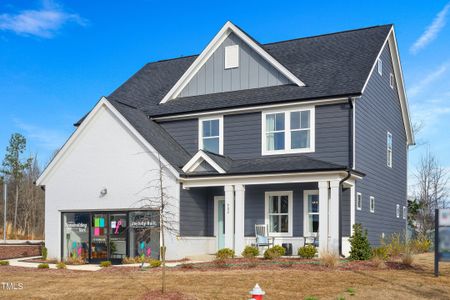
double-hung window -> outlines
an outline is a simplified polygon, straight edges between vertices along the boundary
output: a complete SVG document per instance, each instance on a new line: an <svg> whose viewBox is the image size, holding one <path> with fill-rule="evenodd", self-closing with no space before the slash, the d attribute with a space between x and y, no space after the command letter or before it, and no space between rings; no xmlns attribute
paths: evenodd
<svg viewBox="0 0 450 300"><path fill-rule="evenodd" d="M357 193L356 200L356 206L357 210L362 210L362 195L361 193Z"/></svg>
<svg viewBox="0 0 450 300"><path fill-rule="evenodd" d="M284 191L280 192L265 192L265 218L268 225L269 230L269 234L273 236L288 236L292 235L292 216L293 212L292 199L293 195L292 191Z"/></svg>
<svg viewBox="0 0 450 300"><path fill-rule="evenodd" d="M304 237L311 236L317 236L319 231L319 194L318 190L305 190L304 193Z"/></svg>
<svg viewBox="0 0 450 300"><path fill-rule="evenodd" d="M270 112L262 112L262 155L293 153L312 152L314 151L314 138L315 134L314 129L314 108L298 108L284 111Z"/></svg>
<svg viewBox="0 0 450 300"><path fill-rule="evenodd" d="M391 168L392 168L392 164L393 146L392 134L389 132L387 132L387 166Z"/></svg>
<svg viewBox="0 0 450 300"><path fill-rule="evenodd" d="M223 117L215 117L217 118L199 119L199 147L200 149L219 154L223 154Z"/></svg>

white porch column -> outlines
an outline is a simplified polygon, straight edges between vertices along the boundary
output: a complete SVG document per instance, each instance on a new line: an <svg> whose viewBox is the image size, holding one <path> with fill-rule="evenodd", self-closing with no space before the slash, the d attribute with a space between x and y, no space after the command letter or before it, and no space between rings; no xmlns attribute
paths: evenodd
<svg viewBox="0 0 450 300"><path fill-rule="evenodd" d="M225 239L224 244L225 248L235 249L234 248L234 186L232 185L225 185L224 189L225 191Z"/></svg>
<svg viewBox="0 0 450 300"><path fill-rule="evenodd" d="M329 191L328 192L329 185L329 181L319 181L318 185L319 187L319 255L321 251L327 251L328 247L328 207L329 195L328 197Z"/></svg>
<svg viewBox="0 0 450 300"><path fill-rule="evenodd" d="M235 245L235 254L240 256L245 247L244 227L245 217L245 186L238 184L240 185L235 185Z"/></svg>
<svg viewBox="0 0 450 300"><path fill-rule="evenodd" d="M334 180L330 182L330 193L329 216L329 236L328 251L332 252L339 255L339 195L339 180Z"/></svg>

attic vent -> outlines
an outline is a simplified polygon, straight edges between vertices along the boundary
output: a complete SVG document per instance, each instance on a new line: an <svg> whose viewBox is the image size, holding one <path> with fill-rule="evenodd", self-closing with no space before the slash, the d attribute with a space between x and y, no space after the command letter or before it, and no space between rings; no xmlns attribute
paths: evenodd
<svg viewBox="0 0 450 300"><path fill-rule="evenodd" d="M225 69L235 68L239 67L239 45L233 45L231 46L226 46L225 49Z"/></svg>

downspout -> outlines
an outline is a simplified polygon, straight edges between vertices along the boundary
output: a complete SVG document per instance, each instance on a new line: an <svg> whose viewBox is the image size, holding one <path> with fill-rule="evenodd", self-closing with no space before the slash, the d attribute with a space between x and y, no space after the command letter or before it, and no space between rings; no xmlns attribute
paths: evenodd
<svg viewBox="0 0 450 300"><path fill-rule="evenodd" d="M349 161L348 165L347 174L339 183L339 215L338 213L339 221L339 255L343 257L342 248L342 207L343 185L344 182L351 177L351 171L353 168L353 105L352 98L350 97L348 98L349 110L349 128L348 130L349 136L348 140L349 144Z"/></svg>

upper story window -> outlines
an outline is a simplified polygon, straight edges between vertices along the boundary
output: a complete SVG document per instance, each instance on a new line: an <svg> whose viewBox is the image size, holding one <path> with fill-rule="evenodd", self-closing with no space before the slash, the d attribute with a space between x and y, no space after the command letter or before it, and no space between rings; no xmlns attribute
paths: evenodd
<svg viewBox="0 0 450 300"><path fill-rule="evenodd" d="M372 196L370 196L370 201L369 205L370 209L370 212L373 213L375 212L375 198Z"/></svg>
<svg viewBox="0 0 450 300"><path fill-rule="evenodd" d="M400 206L398 203L396 206L396 217L399 218L400 218Z"/></svg>
<svg viewBox="0 0 450 300"><path fill-rule="evenodd" d="M407 207L405 206L403 206L403 219L406 219L407 217Z"/></svg>
<svg viewBox="0 0 450 300"><path fill-rule="evenodd" d="M269 234L273 236L288 236L292 235L292 222L293 208L292 204L293 192L291 191L284 191L280 192L265 192L265 216L266 222L269 226Z"/></svg>
<svg viewBox="0 0 450 300"><path fill-rule="evenodd" d="M383 60L379 59L377 61L377 69L379 74L382 75L382 70L383 66L382 61Z"/></svg>
<svg viewBox="0 0 450 300"><path fill-rule="evenodd" d="M199 149L205 150L211 152L219 154L223 154L223 117L215 117L213 118L209 118L199 119Z"/></svg>
<svg viewBox="0 0 450 300"><path fill-rule="evenodd" d="M390 74L390 86L393 90L394 88L394 76L391 72Z"/></svg>
<svg viewBox="0 0 450 300"><path fill-rule="evenodd" d="M235 68L239 67L239 45L233 45L229 46L226 46L225 49L225 55L224 53L225 59L225 69Z"/></svg>
<svg viewBox="0 0 450 300"><path fill-rule="evenodd" d="M392 159L393 151L392 142L393 144L392 138L392 134L389 132L387 132L387 166L392 168Z"/></svg>
<svg viewBox="0 0 450 300"><path fill-rule="evenodd" d="M262 112L262 155L292 153L314 152L314 138L315 134L314 129L314 108L298 108L284 111L270 112Z"/></svg>

